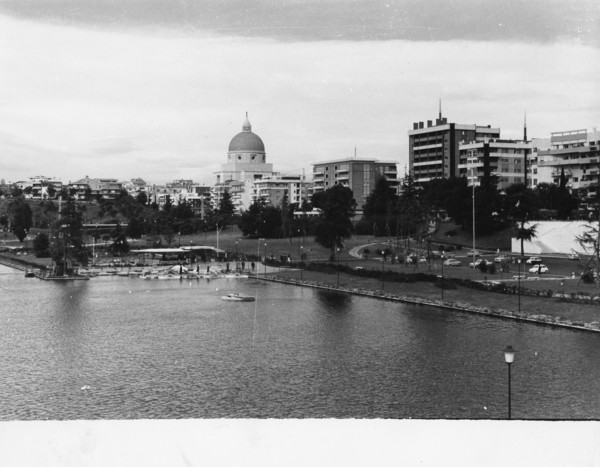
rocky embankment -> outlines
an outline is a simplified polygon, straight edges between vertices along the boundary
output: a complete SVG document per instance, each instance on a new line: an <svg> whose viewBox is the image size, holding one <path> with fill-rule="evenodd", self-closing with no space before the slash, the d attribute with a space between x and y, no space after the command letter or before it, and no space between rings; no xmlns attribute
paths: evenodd
<svg viewBox="0 0 600 467"><path fill-rule="evenodd" d="M596 321L588 322L576 321L540 314L530 314L482 306L476 306L468 303L444 301L436 299L426 298L414 296L393 294L367 289L350 288L327 283L286 278L285 279L273 276L262 276L258 279L288 284L329 290L356 295L392 301L437 307L489 316L498 318L522 321L543 325L547 325L585 331L600 332L600 322Z"/></svg>

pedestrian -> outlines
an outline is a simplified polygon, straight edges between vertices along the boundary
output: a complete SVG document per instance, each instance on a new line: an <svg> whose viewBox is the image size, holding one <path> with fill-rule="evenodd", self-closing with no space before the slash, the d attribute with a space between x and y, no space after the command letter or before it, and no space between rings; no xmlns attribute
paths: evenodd
<svg viewBox="0 0 600 467"><path fill-rule="evenodd" d="M228 261L226 264L226 271L228 274L230 270L230 266Z"/></svg>
<svg viewBox="0 0 600 467"><path fill-rule="evenodd" d="M251 268L253 273L255 269L255 264L253 260L251 263Z"/></svg>
<svg viewBox="0 0 600 467"><path fill-rule="evenodd" d="M245 268L245 261L242 261L241 266L242 264L242 272Z"/></svg>

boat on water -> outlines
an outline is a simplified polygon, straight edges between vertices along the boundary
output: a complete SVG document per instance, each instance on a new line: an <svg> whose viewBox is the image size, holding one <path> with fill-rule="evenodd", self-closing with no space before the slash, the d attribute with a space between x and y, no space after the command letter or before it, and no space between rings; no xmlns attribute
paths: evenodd
<svg viewBox="0 0 600 467"><path fill-rule="evenodd" d="M255 298L251 296L244 295L237 293L231 293L221 297L222 300L231 301L247 301L245 302L255 301Z"/></svg>

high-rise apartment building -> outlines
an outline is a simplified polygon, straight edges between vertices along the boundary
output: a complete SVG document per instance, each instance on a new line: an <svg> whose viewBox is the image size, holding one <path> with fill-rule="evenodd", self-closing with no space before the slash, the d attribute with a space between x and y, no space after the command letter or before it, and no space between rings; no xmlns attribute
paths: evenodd
<svg viewBox="0 0 600 467"><path fill-rule="evenodd" d="M397 189L398 183L396 162L390 161L379 161L375 159L355 158L326 161L313 164L313 193L326 190L338 184L350 188L354 194L354 198L360 209L375 187L378 179L382 177L389 181L391 185Z"/></svg>
<svg viewBox="0 0 600 467"><path fill-rule="evenodd" d="M442 117L441 109L435 123L431 119L426 122L414 122L412 130L408 131L409 141L409 168L416 184L422 184L433 179L459 176L459 144L464 143L477 142L500 137L500 129L472 124L448 123L447 118Z"/></svg>
<svg viewBox="0 0 600 467"><path fill-rule="evenodd" d="M459 153L458 176L466 177L470 185L479 185L485 173L498 176L498 189L506 189L509 185L523 183L525 182L525 155L531 151L531 143L521 141L494 139L484 141L464 143L459 146Z"/></svg>

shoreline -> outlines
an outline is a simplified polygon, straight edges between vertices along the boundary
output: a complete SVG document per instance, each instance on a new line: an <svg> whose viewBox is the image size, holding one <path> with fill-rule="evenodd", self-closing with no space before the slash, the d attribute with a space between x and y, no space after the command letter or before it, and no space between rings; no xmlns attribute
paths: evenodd
<svg viewBox="0 0 600 467"><path fill-rule="evenodd" d="M474 305L461 302L452 302L405 295L391 294L380 291L345 287L321 282L292 279L287 279L266 275L255 277L262 280L300 286L315 288L354 295L412 304L430 306L457 311L525 322L541 325L565 328L580 331L587 331L600 333L600 322L583 323L566 320L546 315L529 315L507 310Z"/></svg>
<svg viewBox="0 0 600 467"><path fill-rule="evenodd" d="M321 282L278 277L268 274L248 274L252 278L291 285L315 288L366 297L418 305L430 306L450 310L488 316L496 318L514 320L534 324L564 328L579 331L584 331L600 333L600 321L587 322L566 320L560 317L556 317L540 314L532 315L496 308L474 305L470 303L444 301L437 299L428 298L406 295L386 293L381 291L359 288L352 288ZM32 268L39 269L40 265L22 258L14 259L0 254L0 264L22 271Z"/></svg>

